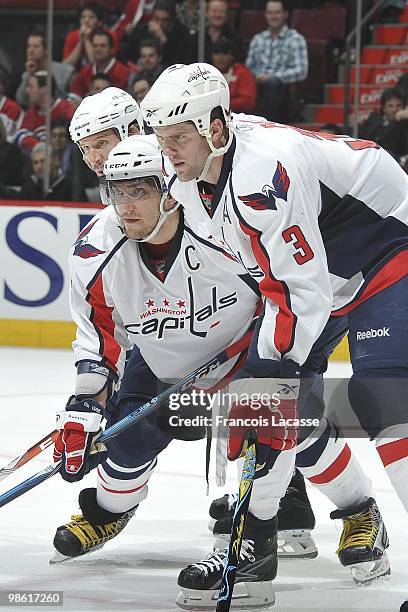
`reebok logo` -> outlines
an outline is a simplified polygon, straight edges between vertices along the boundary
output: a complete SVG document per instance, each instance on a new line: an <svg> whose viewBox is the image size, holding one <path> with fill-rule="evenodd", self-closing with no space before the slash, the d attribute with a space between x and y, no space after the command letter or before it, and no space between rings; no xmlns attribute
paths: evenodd
<svg viewBox="0 0 408 612"><path fill-rule="evenodd" d="M384 337L390 337L389 328L384 326L383 328L379 329L373 329L363 332L357 332L356 335L356 339L357 341L371 338Z"/></svg>

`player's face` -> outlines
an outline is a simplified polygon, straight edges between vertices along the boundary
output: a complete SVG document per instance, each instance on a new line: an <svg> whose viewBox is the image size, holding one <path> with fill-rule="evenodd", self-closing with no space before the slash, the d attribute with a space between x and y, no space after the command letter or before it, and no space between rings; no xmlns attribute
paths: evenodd
<svg viewBox="0 0 408 612"><path fill-rule="evenodd" d="M153 177L147 177L134 179L109 182L109 190L110 198L129 238L136 240L142 240L151 234L158 222L160 217L160 207L161 193L155 180Z"/></svg>
<svg viewBox="0 0 408 612"><path fill-rule="evenodd" d="M104 164L107 159L110 152L120 141L120 139L115 129L108 129L93 135L88 136L80 140L79 142L83 155L84 160L88 165L97 175L99 177L103 176Z"/></svg>
<svg viewBox="0 0 408 612"><path fill-rule="evenodd" d="M185 122L177 125L157 128L154 129L160 145L163 150L163 154L169 158L180 181L185 182L193 180L201 174L210 151L209 145L204 137L200 136L193 123L189 122Z"/></svg>

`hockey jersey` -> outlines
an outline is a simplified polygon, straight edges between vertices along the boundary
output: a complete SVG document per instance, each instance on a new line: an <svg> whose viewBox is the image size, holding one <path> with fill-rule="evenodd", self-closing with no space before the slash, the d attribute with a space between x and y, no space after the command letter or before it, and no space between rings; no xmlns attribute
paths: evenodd
<svg viewBox="0 0 408 612"><path fill-rule="evenodd" d="M70 252L69 261L71 277L70 303L72 316L78 327L76 339L73 344L76 362L86 361L101 362L118 378L123 374L126 351L137 345L151 370L162 380L179 379L201 365L247 333L261 302L257 285L241 266L220 248L197 236L180 222L178 231L172 242L160 280L146 255L142 245L125 237L119 227L113 207L107 207L92 219L79 236ZM218 368L212 379L202 385L209 387L232 370L239 359L238 355Z"/></svg>
<svg viewBox="0 0 408 612"><path fill-rule="evenodd" d="M196 181L180 183L169 161L164 157L164 174L173 196L184 206L186 221L199 235L209 237L231 253L259 283L259 288L266 299L265 314L256 342L258 357L276 360L289 357L299 364L303 363L331 313L340 316L408 273L408 178L391 156L373 142L357 140L350 137L308 132L291 127L237 116L233 144L224 156L221 174L212 199L210 214L202 203Z"/></svg>
<svg viewBox="0 0 408 612"><path fill-rule="evenodd" d="M0 119L3 123L6 130L7 138L8 142L13 142L16 130L19 129L24 117L24 113L19 105L15 101L10 99L5 96L0 95Z"/></svg>
<svg viewBox="0 0 408 612"><path fill-rule="evenodd" d="M26 112L20 129L16 132L15 141L20 147L30 152L36 144L41 141L45 141L46 135L46 117L44 113L34 106L31 106ZM59 98L53 101L51 108L51 124L61 119L68 123L70 122L75 111L75 107L68 101Z"/></svg>

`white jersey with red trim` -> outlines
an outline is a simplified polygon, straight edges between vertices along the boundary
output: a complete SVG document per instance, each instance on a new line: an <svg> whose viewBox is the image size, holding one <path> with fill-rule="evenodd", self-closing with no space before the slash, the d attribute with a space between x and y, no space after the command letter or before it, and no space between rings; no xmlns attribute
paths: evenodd
<svg viewBox="0 0 408 612"><path fill-rule="evenodd" d="M344 315L355 306L408 273L408 178L391 156L372 142L357 140L348 137L313 133L286 126L236 117L234 141L224 157L220 178L212 198L210 211L203 204L196 181L183 183L178 180L168 159L164 159L164 173L172 195L184 206L186 223L202 236L211 236L221 246L228 249L258 281L261 292L267 298L264 318L257 337L256 347L259 357L277 360L288 357L300 364L304 362L314 342L320 334L330 314Z"/></svg>
<svg viewBox="0 0 408 612"><path fill-rule="evenodd" d="M258 286L242 267L220 248L198 237L181 222L176 235L171 244L162 273L163 281L158 278L143 244L128 239L120 230L113 207L109 206L93 218L80 234L70 253L69 261L71 276L70 304L72 316L78 327L76 339L73 344L76 362L87 361L104 363L119 379L123 374L126 352L136 344L149 367L159 379L178 379L206 362L247 333L261 302ZM215 371L211 385L227 374L240 359L237 355Z"/></svg>

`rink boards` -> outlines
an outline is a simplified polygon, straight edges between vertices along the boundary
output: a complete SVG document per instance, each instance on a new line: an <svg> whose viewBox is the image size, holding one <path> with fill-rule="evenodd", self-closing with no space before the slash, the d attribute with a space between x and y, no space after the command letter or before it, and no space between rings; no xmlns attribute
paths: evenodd
<svg viewBox="0 0 408 612"><path fill-rule="evenodd" d="M79 233L103 205L99 204L60 202L12 201L0 200L1 254L0 280L1 284L0 299L0 345L63 348L69 347L75 335L75 327L71 320L68 303L69 278L67 260L67 254ZM344 361L348 358L347 342L343 342L336 351L334 358Z"/></svg>

